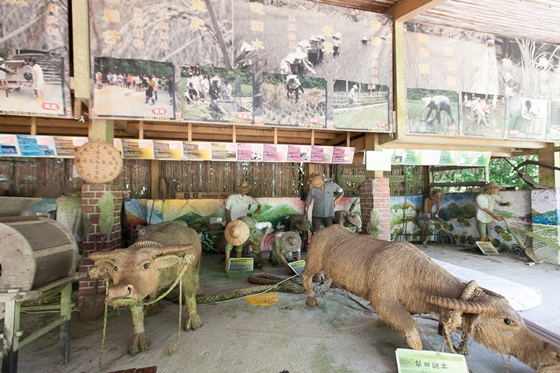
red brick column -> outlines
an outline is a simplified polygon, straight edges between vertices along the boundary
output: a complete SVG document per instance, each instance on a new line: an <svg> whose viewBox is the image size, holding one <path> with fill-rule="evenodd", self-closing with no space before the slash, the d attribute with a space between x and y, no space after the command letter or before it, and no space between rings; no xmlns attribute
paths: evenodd
<svg viewBox="0 0 560 373"><path fill-rule="evenodd" d="M367 226L372 219L375 220L379 230L379 234L377 238L385 240L390 240L390 195L389 178L377 178L375 179L368 179L360 186L360 207L362 215L362 231L367 232Z"/></svg>
<svg viewBox="0 0 560 373"><path fill-rule="evenodd" d="M82 205L82 211L84 219L83 258L79 271L87 273L92 266L93 262L88 258L91 252L103 250L109 250L121 247L122 242L121 233L121 210L123 198L123 191L112 185L102 184L84 184L81 191ZM114 200L113 225L110 234L103 234L100 225L100 217L101 211L99 205L99 201L106 193L110 193ZM94 290L95 280L87 278L79 282L79 305L82 304L84 296L94 295ZM97 292L100 294L105 294L104 286L101 282Z"/></svg>

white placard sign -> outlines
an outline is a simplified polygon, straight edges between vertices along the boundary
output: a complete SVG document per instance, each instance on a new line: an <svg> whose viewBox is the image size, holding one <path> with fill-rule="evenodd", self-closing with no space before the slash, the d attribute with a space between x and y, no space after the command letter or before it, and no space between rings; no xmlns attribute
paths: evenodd
<svg viewBox="0 0 560 373"><path fill-rule="evenodd" d="M391 161L392 151L366 151L366 171L391 171Z"/></svg>

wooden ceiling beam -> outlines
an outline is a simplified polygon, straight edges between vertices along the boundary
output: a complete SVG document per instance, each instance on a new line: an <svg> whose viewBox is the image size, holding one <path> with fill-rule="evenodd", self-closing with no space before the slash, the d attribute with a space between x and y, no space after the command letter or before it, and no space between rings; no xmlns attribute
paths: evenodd
<svg viewBox="0 0 560 373"><path fill-rule="evenodd" d="M439 5L443 4L447 2L447 0L404 0L397 3L388 9L385 13L393 17L394 21L404 22L409 20Z"/></svg>

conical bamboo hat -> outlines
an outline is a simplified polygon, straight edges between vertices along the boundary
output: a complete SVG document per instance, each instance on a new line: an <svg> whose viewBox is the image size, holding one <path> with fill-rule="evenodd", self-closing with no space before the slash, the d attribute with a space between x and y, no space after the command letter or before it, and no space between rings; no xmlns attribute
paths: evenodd
<svg viewBox="0 0 560 373"><path fill-rule="evenodd" d="M227 242L235 246L238 246L246 242L250 235L250 230L247 224L240 220L234 220L229 223L226 227L224 233Z"/></svg>

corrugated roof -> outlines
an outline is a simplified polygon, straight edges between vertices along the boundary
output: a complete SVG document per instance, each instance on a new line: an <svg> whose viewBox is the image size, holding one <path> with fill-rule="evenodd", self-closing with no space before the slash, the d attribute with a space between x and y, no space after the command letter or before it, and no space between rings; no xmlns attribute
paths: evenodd
<svg viewBox="0 0 560 373"><path fill-rule="evenodd" d="M407 19L429 24L463 29L556 44L560 44L560 33L558 29L560 17L560 1L556 0L418 0L404 0L400 1L388 0L317 0L318 2L381 13L387 13L392 15L403 16ZM412 14L412 17L406 16Z"/></svg>

